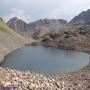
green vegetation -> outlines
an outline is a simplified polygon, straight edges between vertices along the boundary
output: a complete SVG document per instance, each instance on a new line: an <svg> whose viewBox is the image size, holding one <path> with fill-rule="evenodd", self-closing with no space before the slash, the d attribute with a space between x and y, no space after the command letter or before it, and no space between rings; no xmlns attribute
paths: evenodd
<svg viewBox="0 0 90 90"><path fill-rule="evenodd" d="M7 26L0 22L0 31L9 32L10 32L10 30Z"/></svg>
<svg viewBox="0 0 90 90"><path fill-rule="evenodd" d="M61 35L58 33L49 33L50 38L55 39L59 37Z"/></svg>
<svg viewBox="0 0 90 90"><path fill-rule="evenodd" d="M72 31L78 33L81 31L81 27L74 27Z"/></svg>

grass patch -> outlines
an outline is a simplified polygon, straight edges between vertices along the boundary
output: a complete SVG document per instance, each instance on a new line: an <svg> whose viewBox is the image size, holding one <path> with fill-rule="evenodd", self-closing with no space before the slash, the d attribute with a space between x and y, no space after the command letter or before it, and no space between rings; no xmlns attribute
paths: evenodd
<svg viewBox="0 0 90 90"><path fill-rule="evenodd" d="M53 39L55 39L59 37L61 35L58 33L49 33L49 36Z"/></svg>
<svg viewBox="0 0 90 90"><path fill-rule="evenodd" d="M7 27L8 26L4 24L0 22L0 31L8 32L12 31Z"/></svg>
<svg viewBox="0 0 90 90"><path fill-rule="evenodd" d="M71 30L69 31L76 33L80 33L82 29L82 27L78 26L71 28Z"/></svg>

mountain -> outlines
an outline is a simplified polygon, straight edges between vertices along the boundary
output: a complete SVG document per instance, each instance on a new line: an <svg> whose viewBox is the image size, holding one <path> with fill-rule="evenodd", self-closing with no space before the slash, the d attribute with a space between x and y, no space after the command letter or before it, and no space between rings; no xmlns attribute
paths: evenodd
<svg viewBox="0 0 90 90"><path fill-rule="evenodd" d="M42 19L44 20L41 19L37 21L33 22L32 22L28 24L25 22L15 17L11 19L7 22L7 25L15 31L22 35L34 36L41 35L42 35L49 32L56 30L61 30L65 28L67 23L67 21L66 20L58 19L60 20L52 19Z"/></svg>
<svg viewBox="0 0 90 90"><path fill-rule="evenodd" d="M12 29L18 33L22 35L31 35L31 34L28 24L22 20L21 20L16 17L12 18L7 22L7 24L11 29Z"/></svg>
<svg viewBox="0 0 90 90"><path fill-rule="evenodd" d="M8 27L4 22L2 18L0 18L0 63L1 61L4 57L4 56L14 50L23 46L24 46L24 38L9 28Z"/></svg>
<svg viewBox="0 0 90 90"><path fill-rule="evenodd" d="M29 22L29 27L34 31L33 34L33 36L42 35L43 35L50 32L54 31L58 31L63 30L66 28L67 22L66 20L58 19L44 19L42 20L41 18L40 20L30 23Z"/></svg>
<svg viewBox="0 0 90 90"><path fill-rule="evenodd" d="M90 9L86 10L88 11L84 11L79 14L79 15L74 17L69 23L69 24L74 25L82 24L86 25L90 25Z"/></svg>
<svg viewBox="0 0 90 90"><path fill-rule="evenodd" d="M7 24L10 28L22 35L27 36L34 36L32 37L42 36L46 34L47 33L54 32L52 31L57 31L68 30L70 26L71 27L74 26L78 26L82 27L80 26L84 27L85 30L90 32L90 9L86 10L88 11L84 11L82 12L78 15L74 17L71 21L67 23L67 21L62 19L46 19L48 18L41 20L43 19L36 20L38 21L31 22L28 24L22 20L21 20L16 17L13 18L8 21Z"/></svg>

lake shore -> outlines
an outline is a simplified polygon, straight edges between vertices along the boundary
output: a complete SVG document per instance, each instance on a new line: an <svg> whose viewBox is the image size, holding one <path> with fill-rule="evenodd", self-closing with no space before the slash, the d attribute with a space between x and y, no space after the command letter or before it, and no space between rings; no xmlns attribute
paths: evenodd
<svg viewBox="0 0 90 90"><path fill-rule="evenodd" d="M90 88L90 64L88 64L88 65L80 70L76 71L77 72L72 72L60 74L51 76L45 76L38 74L30 72L23 72L15 70L13 70L6 68L1 68L0 66L0 87L16 87L17 90L89 90Z"/></svg>
<svg viewBox="0 0 90 90"><path fill-rule="evenodd" d="M6 68L1 68L0 66L0 87L16 87L17 89L18 90L89 90L90 88L90 64L88 64L88 65L80 70L76 71L77 72L72 72L60 74L51 76L45 76L38 74L30 72L23 72L15 70L13 70ZM89 55L90 53L90 52L86 51L83 52L88 52Z"/></svg>
<svg viewBox="0 0 90 90"><path fill-rule="evenodd" d="M53 76L49 76L47 77L43 75L37 74L29 71L25 72L23 72L19 71L6 68L1 68L0 66L0 87L15 87L16 89L17 90L89 90L90 88L90 65L89 65L84 68L75 72L65 73Z"/></svg>
<svg viewBox="0 0 90 90"><path fill-rule="evenodd" d="M18 47L11 49L10 49L6 51L1 52L0 61L0 63L2 63L5 57L9 54L15 51L16 50L24 47L24 45ZM5 52L5 53L4 54L4 52Z"/></svg>

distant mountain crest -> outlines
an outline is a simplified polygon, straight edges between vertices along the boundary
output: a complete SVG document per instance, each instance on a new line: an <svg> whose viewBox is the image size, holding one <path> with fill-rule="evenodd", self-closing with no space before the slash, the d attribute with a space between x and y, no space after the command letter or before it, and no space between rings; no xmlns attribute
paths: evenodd
<svg viewBox="0 0 90 90"><path fill-rule="evenodd" d="M56 23L57 22L61 24L67 24L67 21L62 19L50 19L44 18L46 19L40 19L34 22L30 22L30 24L35 23L41 24L39 23L43 24Z"/></svg>
<svg viewBox="0 0 90 90"><path fill-rule="evenodd" d="M68 23L73 25L78 24L85 24L90 25L90 9L89 9L86 11L81 12L78 16L75 17Z"/></svg>
<svg viewBox="0 0 90 90"><path fill-rule="evenodd" d="M25 22L21 20L16 17L15 17L11 19L7 22L7 25L15 31L21 34L21 35L25 35L28 36L26 35L31 36L42 35L49 32L57 29L58 30L62 30L65 26L67 23L67 21L62 19L46 19L48 18L41 20L43 19L40 19L34 22L32 22L28 24Z"/></svg>
<svg viewBox="0 0 90 90"><path fill-rule="evenodd" d="M66 20L60 19L50 19L44 18L46 19L40 19L36 21L32 22L31 22L28 24L22 20L21 20L16 17L13 18L8 21L7 24L10 28L22 35L27 36L33 36L34 37L39 35L40 36L45 35L43 34L49 33L55 31L59 31L68 29L69 25L71 28L71 26L78 25L87 25L88 28L89 26L88 31L90 27L90 9L86 10L88 11L84 11L80 13L80 14L76 16L75 16L68 24ZM2 19L1 20L2 22Z"/></svg>

